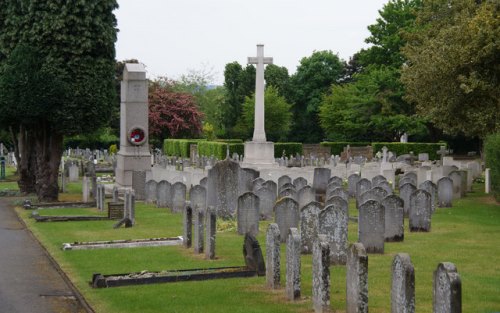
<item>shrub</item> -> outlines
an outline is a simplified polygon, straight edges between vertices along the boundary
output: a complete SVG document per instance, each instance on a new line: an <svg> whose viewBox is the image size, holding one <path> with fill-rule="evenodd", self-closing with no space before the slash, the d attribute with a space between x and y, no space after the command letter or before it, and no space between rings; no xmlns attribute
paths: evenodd
<svg viewBox="0 0 500 313"><path fill-rule="evenodd" d="M113 144L109 146L109 153L113 155L117 153L118 149L116 144Z"/></svg>
<svg viewBox="0 0 500 313"><path fill-rule="evenodd" d="M441 146L446 146L446 143L410 143L388 142L373 142L372 145L374 153L381 151L385 145L388 149L388 150L393 152L397 155L408 154L412 151L416 157L420 153L429 153L429 160L435 160L441 158L437 153Z"/></svg>
<svg viewBox="0 0 500 313"><path fill-rule="evenodd" d="M276 142L278 143L274 143L274 158L278 158L282 157L284 150L286 156L294 155L298 152L301 156L303 152L303 148L302 143L290 142Z"/></svg>
<svg viewBox="0 0 500 313"><path fill-rule="evenodd" d="M485 159L486 167L490 167L490 174L491 190L497 201L500 201L500 133L496 133L491 135L486 138L484 145Z"/></svg>
<svg viewBox="0 0 500 313"><path fill-rule="evenodd" d="M370 145L370 142L321 142L320 144L321 146L330 147L330 153L333 155L340 155L343 150L344 147L348 145L352 147L358 147Z"/></svg>
<svg viewBox="0 0 500 313"><path fill-rule="evenodd" d="M229 152L230 156L235 152L239 154L239 155L243 155L244 151L244 144L240 142L241 143L230 143L214 141L202 141L198 143L198 152L200 156L213 156L220 160L226 159L227 148L229 147Z"/></svg>
<svg viewBox="0 0 500 313"><path fill-rule="evenodd" d="M177 156L181 157L186 158L190 156L190 144L197 144L205 139L164 139L163 150L166 155L173 156Z"/></svg>

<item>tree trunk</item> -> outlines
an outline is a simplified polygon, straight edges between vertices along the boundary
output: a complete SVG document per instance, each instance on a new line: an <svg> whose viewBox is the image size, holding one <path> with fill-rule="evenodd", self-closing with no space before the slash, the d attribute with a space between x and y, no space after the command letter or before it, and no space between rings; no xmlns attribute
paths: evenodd
<svg viewBox="0 0 500 313"><path fill-rule="evenodd" d="M18 185L21 193L26 194L35 193L35 182L36 164L34 152L34 143L33 138L28 131L23 125L19 125L19 133L15 132L12 127L10 129L14 145L14 150L15 156L18 162L17 171L19 176L18 181Z"/></svg>
<svg viewBox="0 0 500 313"><path fill-rule="evenodd" d="M53 131L51 125L46 122L42 122L34 133L35 149L37 169L36 174L36 188L38 200L42 202L52 202L58 200L58 191L59 193L58 180L59 168L63 150L63 136L60 134Z"/></svg>

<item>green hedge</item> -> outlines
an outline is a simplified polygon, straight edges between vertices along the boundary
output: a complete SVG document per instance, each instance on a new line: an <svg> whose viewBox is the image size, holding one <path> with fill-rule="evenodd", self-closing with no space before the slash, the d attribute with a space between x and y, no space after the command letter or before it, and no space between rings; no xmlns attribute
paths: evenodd
<svg viewBox="0 0 500 313"><path fill-rule="evenodd" d="M86 138L75 136L71 137L64 138L63 144L65 149L71 148L73 149L77 148L86 149L86 148L93 149L103 149L101 150L108 149L112 144L119 146L119 141L118 137L106 139L93 139L85 137Z"/></svg>
<svg viewBox="0 0 500 313"><path fill-rule="evenodd" d="M302 143L290 142L276 142L278 143L274 143L274 158L278 158L282 157L283 153L283 150L285 150L285 156L289 157L291 155L295 156L298 152L301 156L303 153L303 148Z"/></svg>
<svg viewBox="0 0 500 313"><path fill-rule="evenodd" d="M496 133L487 137L484 143L485 161L486 167L490 168L490 174L491 190L497 201L500 201L500 133Z"/></svg>
<svg viewBox="0 0 500 313"><path fill-rule="evenodd" d="M215 142L232 143L243 143L243 140L241 139L216 139Z"/></svg>
<svg viewBox="0 0 500 313"><path fill-rule="evenodd" d="M163 151L165 155L172 156L177 156L181 157L186 158L190 157L190 144L198 144L206 139L165 139L163 146Z"/></svg>
<svg viewBox="0 0 500 313"><path fill-rule="evenodd" d="M321 146L330 147L330 153L333 155L340 155L343 150L345 146L349 145L352 147L357 147L366 146L372 144L369 142L321 142L320 144Z"/></svg>
<svg viewBox="0 0 500 313"><path fill-rule="evenodd" d="M231 143L212 141L199 141L198 144L198 152L200 156L215 156L217 159L222 160L226 158L227 147L229 147L230 157L235 152L239 154L239 155L243 155L244 151L244 143Z"/></svg>
<svg viewBox="0 0 500 313"><path fill-rule="evenodd" d="M446 143L410 143L388 142L373 142L372 145L374 154L381 150L385 145L388 149L388 150L393 152L397 155L408 154L412 151L416 157L420 153L429 153L429 160L435 160L441 158L437 153L441 146L446 146Z"/></svg>

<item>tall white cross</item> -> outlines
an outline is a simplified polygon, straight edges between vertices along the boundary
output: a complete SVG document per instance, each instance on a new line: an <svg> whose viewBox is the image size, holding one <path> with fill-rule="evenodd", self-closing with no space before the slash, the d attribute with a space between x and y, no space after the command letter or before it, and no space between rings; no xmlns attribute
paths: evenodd
<svg viewBox="0 0 500 313"><path fill-rule="evenodd" d="M265 117L264 112L264 64L273 64L273 57L264 57L264 44L257 44L257 57L248 57L248 64L256 64L256 78L255 101L254 130L253 139L252 141L257 142L267 142L266 138L264 121Z"/></svg>

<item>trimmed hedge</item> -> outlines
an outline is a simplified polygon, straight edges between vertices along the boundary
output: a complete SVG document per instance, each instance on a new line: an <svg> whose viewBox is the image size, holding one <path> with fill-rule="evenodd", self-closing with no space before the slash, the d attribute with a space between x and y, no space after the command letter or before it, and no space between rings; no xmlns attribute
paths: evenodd
<svg viewBox="0 0 500 313"><path fill-rule="evenodd" d="M345 146L349 145L352 147L359 147L366 146L372 144L369 142L321 142L320 144L321 146L330 147L330 153L333 155L340 155L343 150Z"/></svg>
<svg viewBox="0 0 500 313"><path fill-rule="evenodd" d="M198 144L206 139L165 139L163 146L163 151L165 155L172 156L177 156L181 157L186 158L190 157L190 144Z"/></svg>
<svg viewBox="0 0 500 313"><path fill-rule="evenodd" d="M446 143L410 143L388 142L373 142L372 145L374 154L381 150L385 145L388 149L388 150L393 152L397 155L408 154L412 151L416 157L420 153L429 153L429 160L435 160L441 158L437 153L441 146L446 146Z"/></svg>
<svg viewBox="0 0 500 313"><path fill-rule="evenodd" d="M485 139L484 145L485 159L486 167L490 168L490 174L491 190L493 194L497 201L500 201L500 133L496 133L489 136Z"/></svg>
<svg viewBox="0 0 500 313"><path fill-rule="evenodd" d="M283 150L285 150L285 156L289 156L291 155L295 156L298 152L301 156L303 152L303 148L302 143L290 142L278 142L274 143L274 157L276 158L280 158L283 154Z"/></svg>
<svg viewBox="0 0 500 313"><path fill-rule="evenodd" d="M220 160L224 160L226 158L227 146L229 148L230 157L235 152L239 154L239 155L243 155L244 151L244 143L231 143L212 141L199 141L198 144L198 152L200 156L209 156L207 157L213 156Z"/></svg>
<svg viewBox="0 0 500 313"><path fill-rule="evenodd" d="M243 140L241 139L216 139L215 142L233 143L243 143Z"/></svg>

